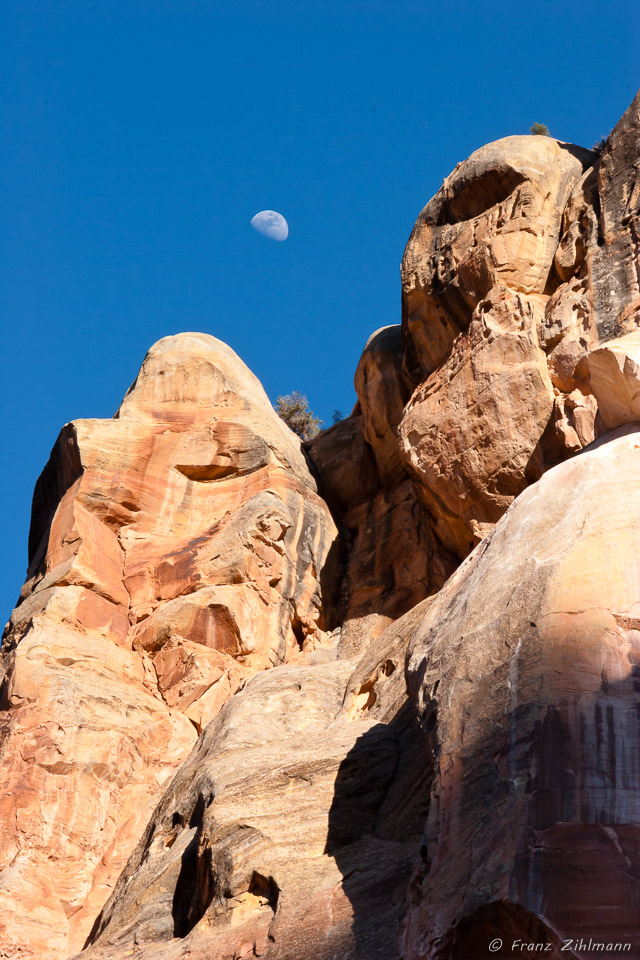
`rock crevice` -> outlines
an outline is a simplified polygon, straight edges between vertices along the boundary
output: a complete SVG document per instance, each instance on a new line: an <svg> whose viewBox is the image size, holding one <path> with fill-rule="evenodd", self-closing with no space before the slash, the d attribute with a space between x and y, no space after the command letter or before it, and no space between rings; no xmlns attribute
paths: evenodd
<svg viewBox="0 0 640 960"><path fill-rule="evenodd" d="M589 957L581 938L629 944L628 955L639 955L640 849L640 500L637 481L640 434L639 93L599 154L545 137L509 137L483 147L456 168L417 219L402 264L402 321L372 334L355 369L356 407L350 416L303 445L276 415L258 381L228 346L205 334L185 333L154 344L113 420L78 420L64 426L34 493L27 578L2 646L0 748L5 788L0 795L0 953L9 960L125 960L249 960L478 960L492 939L538 943L548 956Z"/></svg>

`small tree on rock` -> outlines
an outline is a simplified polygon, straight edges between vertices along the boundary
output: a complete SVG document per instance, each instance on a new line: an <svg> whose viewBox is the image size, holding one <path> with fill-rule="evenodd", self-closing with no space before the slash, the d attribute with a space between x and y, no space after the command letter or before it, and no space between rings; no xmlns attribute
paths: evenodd
<svg viewBox="0 0 640 960"><path fill-rule="evenodd" d="M536 122L531 125L530 129L530 133L534 135L549 136L549 130L547 126L542 123Z"/></svg>
<svg viewBox="0 0 640 960"><path fill-rule="evenodd" d="M298 391L294 391L290 394L278 396L275 407L276 411L283 421L303 440L309 439L316 435L322 425L322 421L314 416L313 412L309 409L307 397Z"/></svg>

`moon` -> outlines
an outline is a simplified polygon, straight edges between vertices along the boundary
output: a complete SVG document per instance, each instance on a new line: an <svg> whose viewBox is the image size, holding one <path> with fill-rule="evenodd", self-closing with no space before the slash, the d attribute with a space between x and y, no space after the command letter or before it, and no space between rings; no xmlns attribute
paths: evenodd
<svg viewBox="0 0 640 960"><path fill-rule="evenodd" d="M263 210L255 215L251 220L251 225L257 232L270 239L281 242L287 240L289 229L286 219L278 212L271 210Z"/></svg>

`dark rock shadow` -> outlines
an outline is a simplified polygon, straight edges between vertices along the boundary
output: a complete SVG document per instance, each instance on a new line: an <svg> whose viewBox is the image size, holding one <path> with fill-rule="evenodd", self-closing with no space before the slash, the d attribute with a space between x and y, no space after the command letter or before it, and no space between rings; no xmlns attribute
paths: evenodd
<svg viewBox="0 0 640 960"><path fill-rule="evenodd" d="M432 771L425 754L424 741L412 702L407 701L389 724L379 723L369 729L358 739L341 764L336 779L325 852L334 857L343 877L342 887L353 909L352 945L339 960L399 960L398 939L399 926L404 914L408 886L418 859L418 851L427 815Z"/></svg>
<svg viewBox="0 0 640 960"><path fill-rule="evenodd" d="M83 470L73 424L67 424L62 429L50 454L49 459L35 485L32 502L30 528L28 542L28 577L34 574L47 551L51 526L57 509L65 493L81 475Z"/></svg>
<svg viewBox="0 0 640 960"><path fill-rule="evenodd" d="M549 958L575 957L584 960L592 953L583 943L618 943L621 955L640 957L640 669L636 665L627 679L612 684L604 673L599 695L586 697L578 690L559 697L555 703L523 702L507 712L489 733L475 741L468 753L460 756L461 766L444 775L436 790L440 798L458 796L455 811L443 809L444 820L456 815L455 844L443 855L432 837L428 852L425 845L410 888L410 943L423 942L424 956L436 960L475 960L488 955L489 943L502 941L491 955L501 958L541 954ZM508 867L508 897L494 900L506 857ZM446 933L432 940L441 907L452 922ZM620 625L640 634L640 620ZM470 716L480 715L470 702L465 708ZM434 717L433 744L437 752L437 723ZM479 688L476 696L485 701L490 693ZM463 863L456 870L456 857Z"/></svg>
<svg viewBox="0 0 640 960"><path fill-rule="evenodd" d="M564 150L573 156L581 163L584 170L594 165L598 159L598 155L597 151L574 144L560 141L556 141L560 149Z"/></svg>
<svg viewBox="0 0 640 960"><path fill-rule="evenodd" d="M463 919L452 929L442 946L441 955L452 960L475 960L486 955L491 955L501 960L508 957L532 955L528 945L535 945L534 957L542 955L549 960L576 960L576 954L570 950L565 950L563 941L537 916L518 904L505 900L491 902L480 907L471 915ZM514 944L523 945L523 949L514 948ZM491 943L491 954L487 952Z"/></svg>

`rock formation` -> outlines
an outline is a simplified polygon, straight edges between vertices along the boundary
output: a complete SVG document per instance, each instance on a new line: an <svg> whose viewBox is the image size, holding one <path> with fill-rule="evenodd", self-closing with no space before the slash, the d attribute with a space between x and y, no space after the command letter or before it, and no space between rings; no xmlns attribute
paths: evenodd
<svg viewBox="0 0 640 960"><path fill-rule="evenodd" d="M208 335L189 334L163 339L149 351L136 381L113 421L77 421L64 427L34 493L29 575L2 646L6 667L2 751L5 788L0 797L0 812L5 825L0 842L0 940L27 957L61 957L80 949L172 772L189 754L201 731L248 676L328 642L322 602L323 586L331 593L336 529L327 506L317 495L298 440L276 415L257 380L228 347Z"/></svg>
<svg viewBox="0 0 640 960"><path fill-rule="evenodd" d="M0 956L8 960L125 960L480 960L496 937L506 958L517 938L549 956L587 959L594 951L580 940L625 944L624 955L640 957L640 494L636 478L640 452L640 192L640 93L599 154L543 137L510 137L480 149L452 173L418 218L402 263L403 323L373 333L356 368L354 413L303 446L275 414L258 382L229 348L206 334L184 334L155 344L113 421L77 421L64 427L34 493L28 576L3 641L0 879Z"/></svg>
<svg viewBox="0 0 640 960"><path fill-rule="evenodd" d="M496 923L496 935L507 940L514 909L523 908L544 925L537 934L577 940L587 931L598 942L614 940L634 945L630 955L640 956L640 927L636 905L640 897L640 778L638 665L640 652L640 489L635 480L640 448L640 423L604 437L577 457L553 469L520 495L493 531L454 574L425 613L409 641L408 678L435 764L421 870L414 876L403 942L406 957L457 957L454 946L463 925L467 956L482 956L487 904L501 903L504 914Z"/></svg>
<svg viewBox="0 0 640 960"><path fill-rule="evenodd" d="M559 283L553 260L562 234L563 213L573 189L594 157L587 151L543 137L509 137L482 148L457 167L419 216L403 259L403 304L406 341L405 370L416 388L404 413L400 429L404 459L417 481L421 497L436 520L438 536L448 549L462 559L491 529L514 497L541 474L546 460L542 439L554 406L554 386L545 351L555 341L541 338L547 306ZM585 442L594 437L592 423Z"/></svg>
<svg viewBox="0 0 640 960"><path fill-rule="evenodd" d="M640 420L640 329L634 332L608 342L590 353L587 360L591 388L597 400L599 413L607 427L613 428L629 422Z"/></svg>

